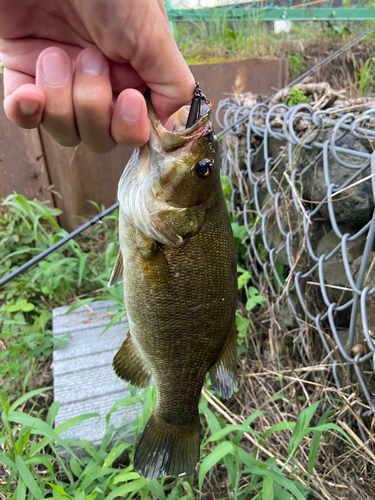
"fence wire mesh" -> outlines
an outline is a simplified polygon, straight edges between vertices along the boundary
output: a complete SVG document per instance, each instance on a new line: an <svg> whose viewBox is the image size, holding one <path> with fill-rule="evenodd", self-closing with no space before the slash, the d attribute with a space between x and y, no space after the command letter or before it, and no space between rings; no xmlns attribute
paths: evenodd
<svg viewBox="0 0 375 500"><path fill-rule="evenodd" d="M316 368L329 386L357 397L352 401L361 417L372 415L375 411L372 394L375 390L375 254L374 250L375 220L375 100L368 98L348 102L332 92L326 84L306 84L299 87L306 89L311 85L312 104L302 103L290 107L283 103L289 90L277 95L266 104L258 101L251 94L225 99L218 107L216 119L223 129L235 124L223 138L223 173L229 177L231 185L231 208L233 217L238 217L246 227L248 235L246 241L246 266L256 287L274 300L276 320L284 331L290 333L304 365ZM363 441L368 438L361 429Z"/></svg>

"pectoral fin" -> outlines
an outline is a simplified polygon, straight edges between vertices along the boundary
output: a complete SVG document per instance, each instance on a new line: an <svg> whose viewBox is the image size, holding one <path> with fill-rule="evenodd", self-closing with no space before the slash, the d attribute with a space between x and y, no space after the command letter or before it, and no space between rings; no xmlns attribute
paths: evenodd
<svg viewBox="0 0 375 500"><path fill-rule="evenodd" d="M234 326L222 351L216 363L209 371L211 382L215 390L219 395L221 397L228 400L232 395L234 391L236 382L237 352L236 330Z"/></svg>
<svg viewBox="0 0 375 500"><path fill-rule="evenodd" d="M108 285L108 287L110 287L120 283L123 281L123 259L122 255L121 250L120 250L117 257Z"/></svg>
<svg viewBox="0 0 375 500"><path fill-rule="evenodd" d="M120 349L115 356L113 362L113 368L117 376L137 387L144 388L148 386L152 377L152 373L146 364L142 356L139 352L137 347L132 340L130 332L128 332L127 337L122 344Z"/></svg>
<svg viewBox="0 0 375 500"><path fill-rule="evenodd" d="M166 290L170 285L170 279L168 263L164 255L156 241L143 234L141 231L137 230L136 235L136 245L140 255L143 274L143 277L147 282L150 288L154 290Z"/></svg>
<svg viewBox="0 0 375 500"><path fill-rule="evenodd" d="M141 256L145 259L151 259L159 252L158 246L156 241L145 235L141 231L137 230L136 233L136 245Z"/></svg>

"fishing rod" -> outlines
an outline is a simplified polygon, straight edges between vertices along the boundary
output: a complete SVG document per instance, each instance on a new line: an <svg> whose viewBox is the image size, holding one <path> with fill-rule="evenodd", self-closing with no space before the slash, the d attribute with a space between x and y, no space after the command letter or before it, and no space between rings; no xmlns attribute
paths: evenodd
<svg viewBox="0 0 375 500"><path fill-rule="evenodd" d="M283 87L283 88L272 95L262 103L266 105L277 93L281 92L286 89L291 87L306 77L335 58L340 54L348 49L370 33L375 29L375 26L373 26L343 46L333 53L331 54L301 75L294 80ZM246 121L250 116L246 115L235 122L229 126L221 130L217 135L220 139L234 127L239 125Z"/></svg>
<svg viewBox="0 0 375 500"><path fill-rule="evenodd" d="M20 274L24 272L53 252L81 233L86 229L94 225L106 216L113 212L119 206L118 202L93 218L88 222L68 235L52 246L42 252L27 262L11 273L0 280L0 288ZM308 70L303 74L282 88L281 91L286 89L294 85L310 74L330 61L362 39L375 29L375 25L342 47ZM199 88L199 84L196 84L194 96L190 112L187 125L191 126L194 121L199 115L200 101L207 99ZM247 115L229 126L221 130L218 135L219 138L227 133L234 127L242 123L248 119ZM276 95L276 93L263 102L266 104Z"/></svg>
<svg viewBox="0 0 375 500"><path fill-rule="evenodd" d="M2 279L0 281L0 288L20 274L24 272L37 263L59 248L64 245L69 241L74 238L85 230L94 225L106 216L113 212L117 208L119 207L119 201L101 213L94 217L84 225L78 228L62 239L30 260Z"/></svg>

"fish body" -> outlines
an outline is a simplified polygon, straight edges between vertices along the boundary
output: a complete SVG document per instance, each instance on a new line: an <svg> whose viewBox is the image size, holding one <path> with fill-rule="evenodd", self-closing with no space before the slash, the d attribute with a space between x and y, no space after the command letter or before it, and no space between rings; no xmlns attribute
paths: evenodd
<svg viewBox="0 0 375 500"><path fill-rule="evenodd" d="M186 122L188 108L183 108L175 117L176 132L169 132L160 124L149 102L149 112L151 132L148 144L135 151L124 172L119 184L120 213L119 217L120 251L110 282L114 284L123 278L124 297L129 323L129 332L113 363L114 369L118 376L138 387L146 387L154 377L158 400L135 453L134 467L143 477L154 478L164 473L180 476L193 474L199 457L200 441L200 429L198 406L201 390L208 371L215 389L222 398L230 398L235 386L236 358L236 339L235 316L237 296L237 279L234 240L220 181L218 145L209 120L210 107L204 106L198 123L189 129L182 131L182 124Z"/></svg>

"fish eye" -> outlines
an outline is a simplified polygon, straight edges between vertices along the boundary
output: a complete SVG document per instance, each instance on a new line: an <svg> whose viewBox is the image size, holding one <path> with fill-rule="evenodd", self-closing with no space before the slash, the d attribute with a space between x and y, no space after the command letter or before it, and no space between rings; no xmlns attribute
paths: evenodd
<svg viewBox="0 0 375 500"><path fill-rule="evenodd" d="M211 175L212 171L212 161L208 159L204 159L199 161L198 161L195 168L195 171L198 177L203 179L207 178Z"/></svg>

